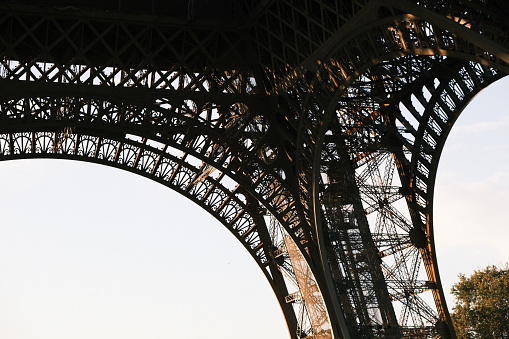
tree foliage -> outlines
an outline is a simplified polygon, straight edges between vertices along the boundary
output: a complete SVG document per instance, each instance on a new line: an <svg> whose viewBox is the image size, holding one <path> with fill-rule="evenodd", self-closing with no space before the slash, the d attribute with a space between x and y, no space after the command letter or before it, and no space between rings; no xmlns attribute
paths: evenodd
<svg viewBox="0 0 509 339"><path fill-rule="evenodd" d="M451 291L456 299L456 303L453 309L452 318L459 339L482 339L509 338L509 265L507 264L499 268L495 266L489 266L482 270L476 271L468 277L460 273L459 277L460 281L453 286Z"/></svg>

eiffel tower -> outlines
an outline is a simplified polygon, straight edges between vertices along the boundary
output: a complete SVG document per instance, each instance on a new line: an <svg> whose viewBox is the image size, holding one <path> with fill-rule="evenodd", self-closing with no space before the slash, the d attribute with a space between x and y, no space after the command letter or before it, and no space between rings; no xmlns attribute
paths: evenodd
<svg viewBox="0 0 509 339"><path fill-rule="evenodd" d="M108 165L150 178L186 196L214 216L244 245L268 280L281 307L292 339L301 338L456 338L441 286L433 240L433 192L440 152L457 117L477 93L509 72L509 2L503 0L148 0L0 0L0 97L0 159L41 158L73 159Z"/></svg>

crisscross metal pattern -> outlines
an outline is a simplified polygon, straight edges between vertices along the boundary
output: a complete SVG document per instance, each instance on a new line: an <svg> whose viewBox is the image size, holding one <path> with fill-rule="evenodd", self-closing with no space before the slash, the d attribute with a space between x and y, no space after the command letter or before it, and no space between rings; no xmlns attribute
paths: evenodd
<svg viewBox="0 0 509 339"><path fill-rule="evenodd" d="M73 159L105 164L144 175L185 195L221 221L251 254L271 284L280 303L292 338L455 338L440 282L433 244L433 187L441 150L456 118L475 94L509 72L509 6L498 0L267 0L220 1L210 12L205 1L182 0L162 5L162 1L136 7L129 2L96 2L0 0L0 88L0 159L45 157Z"/></svg>

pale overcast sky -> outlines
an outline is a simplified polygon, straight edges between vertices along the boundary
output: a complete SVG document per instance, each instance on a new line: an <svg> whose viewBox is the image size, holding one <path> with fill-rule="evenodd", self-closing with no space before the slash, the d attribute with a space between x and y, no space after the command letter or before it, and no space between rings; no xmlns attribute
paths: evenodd
<svg viewBox="0 0 509 339"><path fill-rule="evenodd" d="M0 216L0 338L25 339L200 338L289 338L284 320L269 285L250 256L225 228L198 207L161 185L136 175L108 167L72 161L32 160L0 162ZM505 226L509 187L509 147L508 80L502 80L479 95L460 118L448 140L440 164L436 190L435 219L439 262L446 293L460 272L468 274L487 265L508 261L509 228Z"/></svg>
<svg viewBox="0 0 509 339"><path fill-rule="evenodd" d="M448 138L439 164L434 203L435 217L434 223L435 227L438 260L445 290L449 292L453 283L457 282L457 276L460 272L468 275L489 265L497 265L509 261L509 229L507 219L509 195L509 78L503 78L486 89L476 96L459 118ZM450 300L449 309L453 306Z"/></svg>

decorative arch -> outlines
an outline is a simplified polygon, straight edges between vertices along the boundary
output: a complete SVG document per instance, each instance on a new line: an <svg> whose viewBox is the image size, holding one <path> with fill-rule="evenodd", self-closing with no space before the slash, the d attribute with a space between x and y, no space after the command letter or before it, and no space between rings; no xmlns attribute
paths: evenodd
<svg viewBox="0 0 509 339"><path fill-rule="evenodd" d="M317 305L313 311L302 300L314 294L314 290L305 290L304 284L312 286L314 278L305 258L308 252L298 255L305 244L299 237L303 236L300 230L289 226L298 224L298 217L292 206L292 195L285 189L283 179L268 166L278 161L277 156L267 160L268 145L273 141L268 136L273 131L267 118L262 114L250 114L248 105L234 101L225 105L171 97L156 100L155 104L147 105L136 99L119 101L116 97L74 92L72 97L34 92L31 86L38 87L32 83L20 83L4 91L0 108L0 160L39 158L69 159L97 163L129 171L153 180L180 193L200 206L225 225L250 253L270 283L282 308L291 333L310 333L320 327L327 332L329 319L323 318L325 311L318 300L310 305ZM300 271L300 276L309 276L310 282L297 279Z"/></svg>
<svg viewBox="0 0 509 339"><path fill-rule="evenodd" d="M153 19L141 26L136 18L112 14L108 23L99 11L85 19L49 8L45 14L12 4L3 4L0 25L7 32L0 42L6 56L0 67L5 102L0 119L0 147L5 157L66 157L110 164L159 180L199 203L220 220L242 241L270 280L287 319L292 337L383 337L454 336L443 298L434 259L430 208L434 163L453 117L483 85L492 69L509 72L505 20L493 12L498 1L340 1L328 3L310 0L303 7L292 1L264 1L258 5L240 5L249 12L247 26L214 25L204 28L194 24L183 25ZM453 69L468 75L475 85L449 74ZM301 286L294 294L289 292L289 279ZM404 214L397 204L406 204Z"/></svg>
<svg viewBox="0 0 509 339"><path fill-rule="evenodd" d="M411 327L428 328L430 332L455 337L440 283L433 244L432 205L433 186L439 155L447 134L454 120L474 95L508 71L507 63L509 52L495 32L489 39L480 36L487 27L483 20L470 17L473 26L465 27L461 18L428 9L404 3L389 2L395 12L415 10L420 16L400 14L376 21L374 25L366 25L358 32L340 32L346 38L324 52L320 65L310 65L288 75L292 79L281 83L276 92L283 92L289 104L280 106L281 111L292 111L299 116L299 131L307 131L298 135L296 143L297 153L301 155L296 165L302 187L301 198L310 202L310 217L316 227L322 260L326 265L332 253L336 253L337 266L348 272L348 266L377 261L410 262L410 257L397 257L406 247L414 251L414 262L420 262L427 278L414 269L388 265L367 264L374 272L363 285L342 287L337 284L349 279L332 272L333 278L325 283L338 295L340 306L334 305L337 318L345 318L350 335L363 335L364 331L392 336L415 335ZM349 250L334 245L335 229L339 228L337 218L345 218L350 212L356 221L352 228L358 231L365 247L357 251L360 259L341 257L341 253ZM342 182L355 182L357 186L344 191L353 202L343 203L345 209L340 216L334 207L343 198L335 187ZM365 305L370 298L377 300L372 306L383 315L355 313L348 305ZM377 229L382 222L366 219L365 212L392 225L390 230ZM394 205L402 198L409 208L404 216ZM395 315L393 303L402 299L402 316ZM418 295L431 290L432 300L424 301ZM452 2L443 8L452 12L461 6ZM387 286L373 287L378 280L386 280ZM411 284L403 284L403 275L411 276ZM469 14L480 16L482 11L470 8ZM392 77L409 74L406 80L400 81ZM376 323L380 328L361 330ZM336 173L334 166L342 167L343 174ZM398 173L399 177L396 182L390 169ZM383 291L373 298L372 289ZM422 314L421 320L413 316L413 311ZM417 121L413 127L409 122L409 116ZM358 269L352 268L351 275L360 274ZM419 102L420 108L413 107L413 101ZM289 81L294 87L285 87ZM439 83L434 83L438 73ZM394 234L389 240L386 234Z"/></svg>
<svg viewBox="0 0 509 339"><path fill-rule="evenodd" d="M406 14L375 21L375 25L366 27L339 43L312 73L304 70L293 74L298 90L304 99L295 105L295 110L302 112L300 124L313 132L298 141L299 154L314 154L300 161L300 171L313 167L312 179L302 183L313 206L319 241L326 244L334 243L334 228L338 228L336 212L330 209L342 197L333 191L339 182L356 182L357 187L346 189L355 201L352 208L347 208L352 202L345 203L341 218L352 212L360 238L365 236L363 252L370 253L363 262L377 262L378 257L396 264L382 266L380 271L373 265L375 273L365 281L385 280L387 284L376 298L378 304L372 308L382 311L382 315L363 315L348 310L346 303L356 306L356 298L369 298L374 285L346 287L349 302L341 301L343 312L350 334L358 332L363 325L378 324L380 332L391 336L412 335L412 327L429 328L430 332L454 335L440 284L433 245L432 208L433 183L441 147L455 118L473 96L508 70L506 62L508 55L505 46L481 42L472 38L471 28L483 29L481 20L478 27L463 27L460 18L450 17L451 24L443 20L444 13L438 14L416 7L424 17L419 18ZM428 278L418 278L418 270L398 267L397 261L408 262L410 257L398 259L397 255L405 248L413 248L416 262L420 260ZM404 60L410 60L408 67L422 67L404 81L398 81L390 76L405 74ZM394 314L393 305L395 300L404 300L402 318ZM400 199L405 200L409 210L403 215L393 206ZM341 290L337 283L346 278L332 274L334 281L328 281L330 290ZM390 279L396 281L406 274L415 282L408 285L401 282L391 286ZM327 161L335 161L343 170L343 178L335 177L334 164L328 165ZM348 272L348 258L337 257L337 265ZM340 246L336 249L321 247L321 254L348 251ZM416 309L422 315L423 323L408 320ZM424 301L418 296L425 291L431 291L433 301ZM449 72L440 76L439 84L434 84L434 76L440 73L440 68ZM389 230L376 229L384 226L381 220L396 227ZM400 182L393 183L393 172L397 168ZM377 221L365 219L364 213L376 215ZM413 128L409 126L408 116L418 120ZM419 101L422 111L413 107L413 101ZM409 140L401 131L406 128L411 135ZM350 143L348 135L360 143L356 145ZM431 69L429 76L416 74ZM329 206L329 210L320 211L320 206ZM392 192L391 187L400 187L399 192ZM395 235L389 240L383 233ZM358 269L352 269L351 274L358 274ZM391 67L399 71L391 74ZM434 303L435 310L428 306Z"/></svg>

